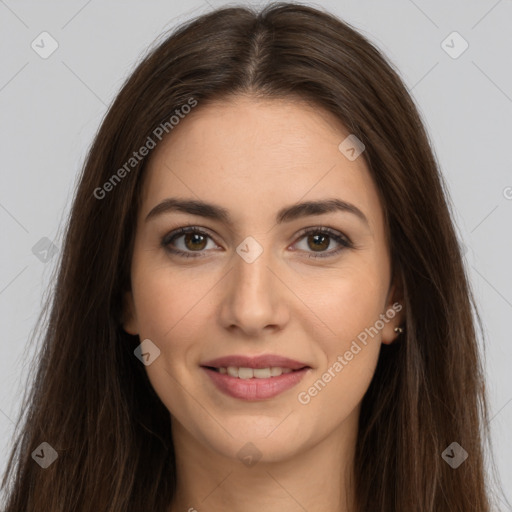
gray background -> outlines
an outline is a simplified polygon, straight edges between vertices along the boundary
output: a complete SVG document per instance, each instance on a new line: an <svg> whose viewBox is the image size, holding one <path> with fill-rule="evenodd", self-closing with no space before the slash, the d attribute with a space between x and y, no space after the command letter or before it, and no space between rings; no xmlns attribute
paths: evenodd
<svg viewBox="0 0 512 512"><path fill-rule="evenodd" d="M68 213L78 172L106 109L126 77L158 35L181 22L226 3L212 0L187 2L186 7L175 0L143 2L85 0L65 2L0 0L1 67L0 71L1 151L0 227L1 231L0 320L2 327L0 370L0 475L3 471L34 347L29 340L58 259L58 252L45 263L40 249L35 256L32 248L45 236L60 249L63 222ZM510 153L512 129L512 0L453 1L399 0L381 2L366 0L324 1L309 4L324 7L354 26L378 46L396 66L420 108L453 200L454 219L467 249L465 258L486 330L485 359L491 410L491 427L497 465L508 499L512 502L512 444L509 439L512 422L512 381L509 366L512 354L509 321L512 305L512 230L512 157ZM49 32L59 45L54 53L44 60L30 45L44 31ZM470 46L454 59L443 48L457 55L462 48L461 41L448 36L456 30Z"/></svg>

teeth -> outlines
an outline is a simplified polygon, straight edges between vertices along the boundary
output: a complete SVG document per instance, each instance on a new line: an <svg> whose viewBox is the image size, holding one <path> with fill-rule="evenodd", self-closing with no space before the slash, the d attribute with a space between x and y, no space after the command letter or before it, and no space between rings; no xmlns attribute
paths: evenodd
<svg viewBox="0 0 512 512"><path fill-rule="evenodd" d="M232 377L236 377L242 379L260 378L261 379L280 376L280 375L292 372L293 370L289 368L272 367L257 369L242 367L238 367L230 366L226 368L217 368L221 374L227 374Z"/></svg>
<svg viewBox="0 0 512 512"><path fill-rule="evenodd" d="M233 377L238 377L239 375L239 371L237 367L233 367L231 366L227 368L227 374Z"/></svg>
<svg viewBox="0 0 512 512"><path fill-rule="evenodd" d="M263 368L259 369L253 369L253 374L255 378L270 378L272 374L271 372L271 368Z"/></svg>
<svg viewBox="0 0 512 512"><path fill-rule="evenodd" d="M243 379L249 379L253 377L254 375L253 369L249 368L245 368L241 367L242 368L238 368L238 378Z"/></svg>

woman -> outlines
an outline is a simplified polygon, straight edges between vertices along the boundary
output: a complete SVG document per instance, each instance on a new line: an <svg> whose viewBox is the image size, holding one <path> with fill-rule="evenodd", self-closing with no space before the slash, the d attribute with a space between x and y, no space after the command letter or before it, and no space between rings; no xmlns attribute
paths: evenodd
<svg viewBox="0 0 512 512"><path fill-rule="evenodd" d="M8 473L12 481L5 510L98 511L264 510L354 511L490 511L491 497L483 466L487 421L486 398L472 312L474 305L448 206L447 193L419 114L397 73L374 46L347 24L314 8L282 3L255 13L246 8L219 9L182 26L148 54L125 84L103 122L84 167L71 214L37 377L27 403L24 427L10 458Z"/></svg>

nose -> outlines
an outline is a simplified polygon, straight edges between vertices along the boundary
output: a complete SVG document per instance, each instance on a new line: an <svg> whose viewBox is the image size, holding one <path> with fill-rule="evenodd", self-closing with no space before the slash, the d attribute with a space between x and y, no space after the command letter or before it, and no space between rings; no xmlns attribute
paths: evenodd
<svg viewBox="0 0 512 512"><path fill-rule="evenodd" d="M225 279L220 314L220 320L224 328L238 335L242 334L252 338L260 338L274 331L281 331L289 320L289 292L282 279L274 269L276 265L272 260L271 250L266 249L253 261L244 259L237 252L233 258L233 266Z"/></svg>

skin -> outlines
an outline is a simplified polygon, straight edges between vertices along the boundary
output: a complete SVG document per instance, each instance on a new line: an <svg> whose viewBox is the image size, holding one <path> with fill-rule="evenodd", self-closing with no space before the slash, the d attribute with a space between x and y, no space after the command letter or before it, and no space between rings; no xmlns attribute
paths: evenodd
<svg viewBox="0 0 512 512"><path fill-rule="evenodd" d="M160 356L145 368L153 387L171 414L178 473L178 489L170 512L193 510L270 511L347 512L353 510L353 464L360 404L374 374L381 343L390 344L397 336L393 328L403 324L404 310L394 316L346 365L307 404L299 403L298 394L308 390L340 356L344 355L358 335L401 300L396 283L391 283L391 263L381 201L362 156L351 162L337 147L350 133L331 113L295 99L256 99L250 96L241 96L197 107L153 150L144 180L131 269L132 291L126 295L124 329L152 342L161 350ZM217 357L235 354L256 355L272 353L307 363L311 368L298 385L271 399L246 402L219 392L199 364ZM276 211L295 202L339 198L358 207L368 219L368 226L355 215L340 211L305 217L276 225ZM154 207L168 197L199 199L227 208L233 220L232 225L183 212L172 211L144 220ZM307 256L334 251L341 246L331 237L317 248L313 236L300 234L304 228L326 226L349 238L355 247L316 260ZM204 257L188 258L168 253L161 243L165 235L187 224L196 226L210 235L198 241L182 235L173 241L174 247L190 253L202 252ZM249 264L235 250L248 235L258 241L264 252ZM236 454L249 441L256 447L262 457L253 467L244 465Z"/></svg>

